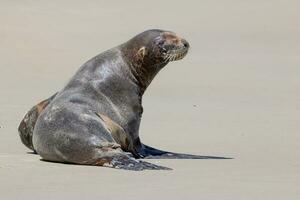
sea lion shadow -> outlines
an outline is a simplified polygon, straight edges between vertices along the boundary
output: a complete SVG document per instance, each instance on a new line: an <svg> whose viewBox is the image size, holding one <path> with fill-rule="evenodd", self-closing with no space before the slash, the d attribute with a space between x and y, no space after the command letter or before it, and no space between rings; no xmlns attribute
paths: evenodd
<svg viewBox="0 0 300 200"><path fill-rule="evenodd" d="M49 163L57 164L68 165L83 165L81 164L67 162L56 161L46 160L42 158L40 158L40 162L41 161Z"/></svg>
<svg viewBox="0 0 300 200"><path fill-rule="evenodd" d="M197 155L181 153L178 153L166 151L154 148L150 146L143 144L143 147L141 151L142 158L149 159L235 159L231 157L216 156L204 155Z"/></svg>
<svg viewBox="0 0 300 200"><path fill-rule="evenodd" d="M38 155L35 151L30 151L32 152L27 152L27 154Z"/></svg>
<svg viewBox="0 0 300 200"><path fill-rule="evenodd" d="M202 159L209 159L220 160L231 159L235 159L232 157L214 156L200 155L187 154L175 153L174 153L168 153L166 154L154 156L152 155L144 157L146 159L189 159L187 160L195 159L193 160Z"/></svg>

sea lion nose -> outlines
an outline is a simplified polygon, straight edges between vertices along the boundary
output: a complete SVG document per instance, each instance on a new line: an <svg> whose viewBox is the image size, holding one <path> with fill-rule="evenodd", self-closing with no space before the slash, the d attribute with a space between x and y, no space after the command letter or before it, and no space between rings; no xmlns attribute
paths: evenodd
<svg viewBox="0 0 300 200"><path fill-rule="evenodd" d="M184 39L181 39L181 41L184 47L188 49L190 46L188 42Z"/></svg>

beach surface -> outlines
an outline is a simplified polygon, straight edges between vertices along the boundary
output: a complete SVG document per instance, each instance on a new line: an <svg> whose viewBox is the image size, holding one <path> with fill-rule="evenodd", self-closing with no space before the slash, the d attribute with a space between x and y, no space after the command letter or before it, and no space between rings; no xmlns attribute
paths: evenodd
<svg viewBox="0 0 300 200"><path fill-rule="evenodd" d="M270 1L266 0L242 1L235 0L217 1L162 1L158 0L138 1L19 1L1 0L0 5L0 101L0 199L6 200L65 199L126 199L131 200L165 199L180 200L184 199L227 200L300 200L300 25L299 1ZM183 60L171 63L159 73L146 92L143 100L144 112L140 132L141 139L146 144L170 151L190 153L208 156L221 156L234 158L226 160L203 159L199 160L148 160L154 163L172 168L172 171L148 171L136 172L97 167L60 164L41 161L39 156L31 153L21 142L18 135L17 128L24 115L33 105L60 90L68 81L82 64L92 57L110 48L121 44L140 32L154 28L171 30L188 40L191 46L190 52Z"/></svg>

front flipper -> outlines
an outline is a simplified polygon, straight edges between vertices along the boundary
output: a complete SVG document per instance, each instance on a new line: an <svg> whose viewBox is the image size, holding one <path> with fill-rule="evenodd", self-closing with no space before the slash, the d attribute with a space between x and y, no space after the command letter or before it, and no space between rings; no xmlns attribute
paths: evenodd
<svg viewBox="0 0 300 200"><path fill-rule="evenodd" d="M141 158L150 159L233 159L229 157L208 156L196 155L195 155L179 153L170 152L157 149L154 148L147 145L142 144L142 146L140 149L139 154Z"/></svg>

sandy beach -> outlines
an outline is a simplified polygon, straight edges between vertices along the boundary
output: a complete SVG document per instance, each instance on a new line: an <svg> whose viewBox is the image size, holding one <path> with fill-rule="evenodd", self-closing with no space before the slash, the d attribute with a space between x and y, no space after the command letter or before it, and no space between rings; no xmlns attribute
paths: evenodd
<svg viewBox="0 0 300 200"><path fill-rule="evenodd" d="M137 1L35 1L31 0L23 1L1 0L0 5L0 131L0 199L6 200L23 199L124 199L132 200L139 199L158 199L253 200L300 200L300 194L300 50L299 1L270 1L266 0L242 1L235 0L217 1L161 1L157 0ZM140 32L154 28L172 30L188 40L191 46L190 52L183 60L171 63L159 73L146 92L143 99L144 112L140 132L141 139L146 144L171 151L213 156L222 156L235 158L228 160L203 159L199 160L147 160L153 163L173 168L173 171L148 171L136 172L97 167L60 164L41 161L39 156L31 153L21 142L18 135L17 128L24 115L35 103L48 97L62 88L84 62L96 55L129 39Z"/></svg>

